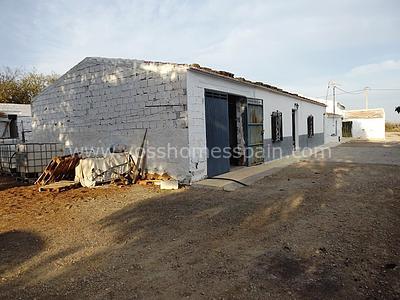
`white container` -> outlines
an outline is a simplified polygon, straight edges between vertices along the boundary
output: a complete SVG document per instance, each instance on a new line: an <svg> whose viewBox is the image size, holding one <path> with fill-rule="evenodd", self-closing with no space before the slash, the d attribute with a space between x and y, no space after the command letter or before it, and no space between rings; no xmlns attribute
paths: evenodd
<svg viewBox="0 0 400 300"><path fill-rule="evenodd" d="M0 171L6 173L13 173L16 169L16 154L15 156L16 149L16 145L14 144L0 144Z"/></svg>
<svg viewBox="0 0 400 300"><path fill-rule="evenodd" d="M48 164L54 157L63 155L63 149L61 144L55 143L28 143L24 144L18 144L17 148L16 157L17 172L19 172L22 177L28 176L28 174L37 175L43 172L45 168Z"/></svg>

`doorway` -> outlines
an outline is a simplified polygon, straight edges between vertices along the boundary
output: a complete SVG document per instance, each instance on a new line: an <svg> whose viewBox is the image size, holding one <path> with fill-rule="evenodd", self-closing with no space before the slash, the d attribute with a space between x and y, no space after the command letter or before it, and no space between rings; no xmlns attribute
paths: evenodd
<svg viewBox="0 0 400 300"><path fill-rule="evenodd" d="M206 130L206 144L208 152L207 165L207 176L210 177L216 176L230 171L232 167L249 166L259 164L264 162L263 116L263 103L261 99L252 99L241 96L210 90L205 90L205 108Z"/></svg>
<svg viewBox="0 0 400 300"><path fill-rule="evenodd" d="M228 95L228 99L229 129L229 136L230 158L230 165L233 166L239 166L240 162L238 161L240 161L239 157L234 153L235 149L238 145L238 121L237 123L238 115L238 104L240 100L241 99L237 96L233 95Z"/></svg>
<svg viewBox="0 0 400 300"><path fill-rule="evenodd" d="M10 120L9 126L10 138L18 138L18 132L17 119L17 115L8 115L8 119Z"/></svg>
<svg viewBox="0 0 400 300"><path fill-rule="evenodd" d="M352 121L344 121L346 122L342 122L342 136L345 137L352 137Z"/></svg>

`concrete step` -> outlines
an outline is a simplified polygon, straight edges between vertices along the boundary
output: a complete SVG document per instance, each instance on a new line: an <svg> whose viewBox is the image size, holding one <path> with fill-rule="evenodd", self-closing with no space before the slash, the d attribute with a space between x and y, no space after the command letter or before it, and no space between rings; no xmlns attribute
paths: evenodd
<svg viewBox="0 0 400 300"><path fill-rule="evenodd" d="M317 153L323 150L320 146L309 152L307 156L301 155L299 151L292 155L288 156L281 159L268 162L260 165L249 167L241 167L227 173L216 176L212 178L202 180L193 184L192 187L197 188L204 188L221 189L227 191L233 191L239 188L250 185L265 177L269 176L294 163L304 160ZM326 149L340 145L339 143L332 143L322 146Z"/></svg>

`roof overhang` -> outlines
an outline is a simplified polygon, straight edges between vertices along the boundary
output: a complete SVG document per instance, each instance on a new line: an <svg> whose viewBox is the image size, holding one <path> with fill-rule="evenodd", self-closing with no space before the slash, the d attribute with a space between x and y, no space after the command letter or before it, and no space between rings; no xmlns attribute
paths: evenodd
<svg viewBox="0 0 400 300"><path fill-rule="evenodd" d="M221 78L241 84L243 84L257 88L269 91L274 93L291 97L301 101L307 102L313 104L324 107L326 107L326 104L294 93L289 92L271 85L265 84L261 82L255 82L242 78L237 78L232 76L227 72L221 72L206 68L201 67L189 66L189 68L187 69L204 74Z"/></svg>

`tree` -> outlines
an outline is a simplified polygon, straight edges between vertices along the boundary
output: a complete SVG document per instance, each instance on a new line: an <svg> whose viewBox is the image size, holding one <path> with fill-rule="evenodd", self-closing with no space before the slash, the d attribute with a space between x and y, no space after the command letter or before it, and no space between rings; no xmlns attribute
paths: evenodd
<svg viewBox="0 0 400 300"><path fill-rule="evenodd" d="M400 106L399 106L395 108L395 111L400 114Z"/></svg>
<svg viewBox="0 0 400 300"><path fill-rule="evenodd" d="M29 104L31 101L31 99L41 92L47 86L55 81L59 76L55 74L47 75L38 73L34 70L27 72L21 69L17 68L13 69L8 67L6 67L0 70L0 103L6 103Z"/></svg>

